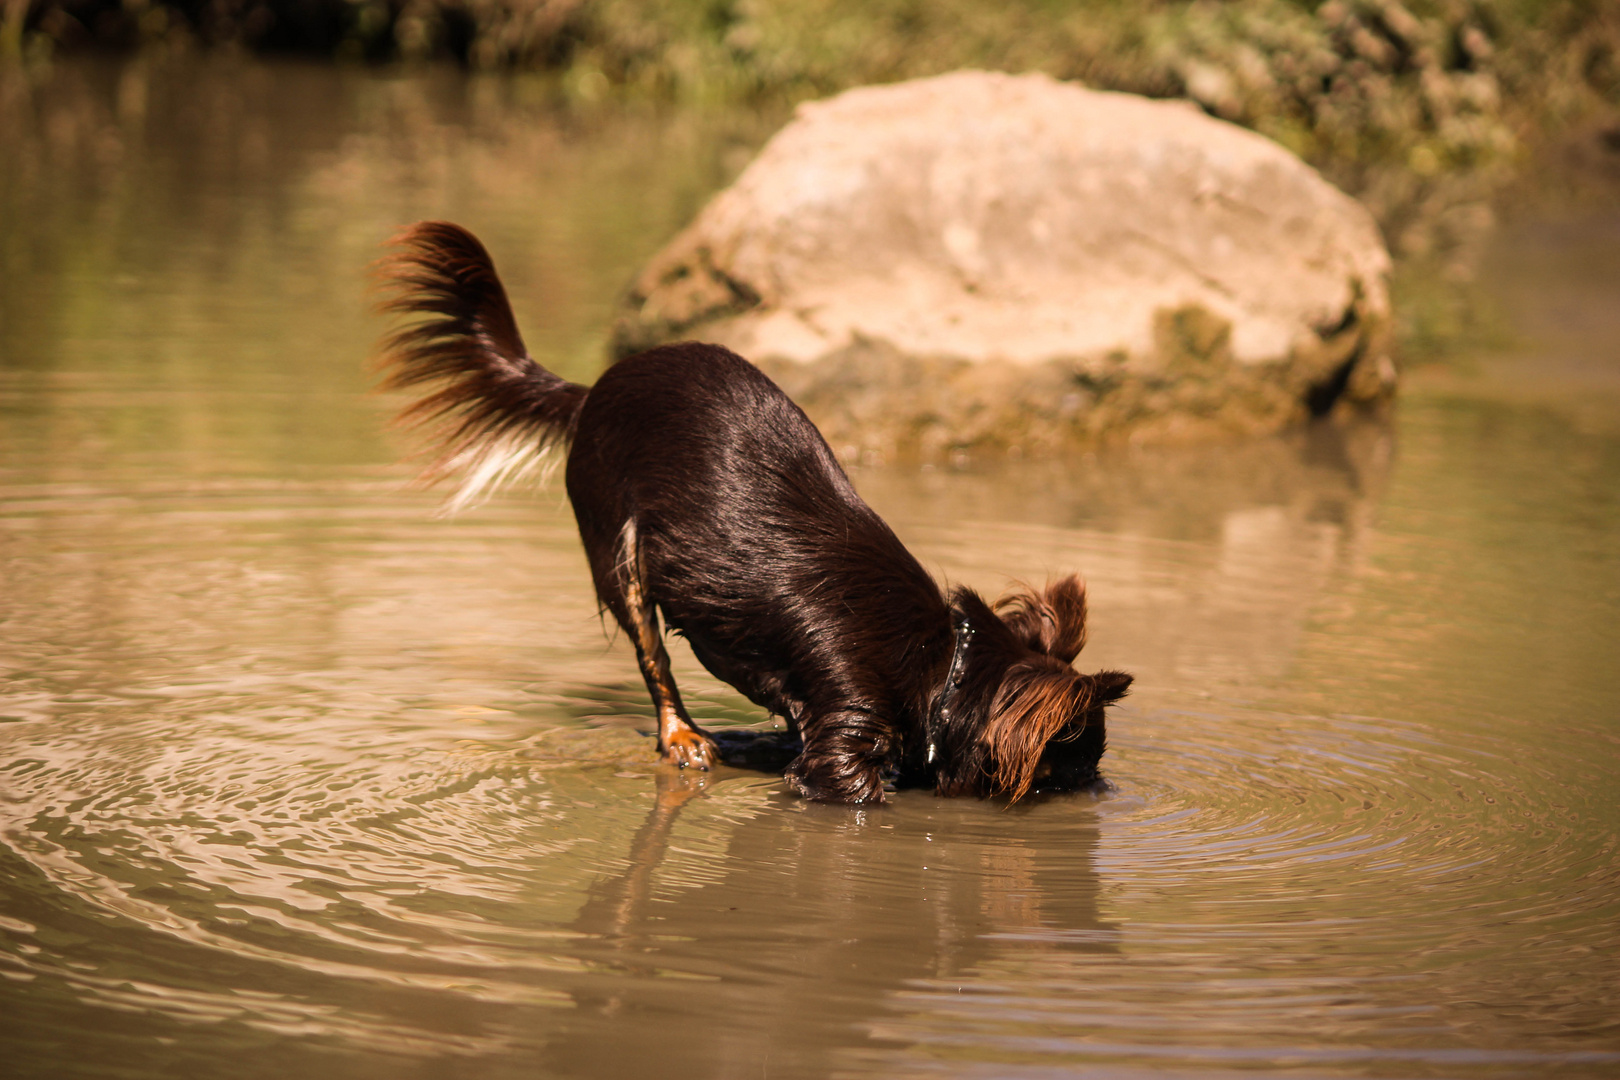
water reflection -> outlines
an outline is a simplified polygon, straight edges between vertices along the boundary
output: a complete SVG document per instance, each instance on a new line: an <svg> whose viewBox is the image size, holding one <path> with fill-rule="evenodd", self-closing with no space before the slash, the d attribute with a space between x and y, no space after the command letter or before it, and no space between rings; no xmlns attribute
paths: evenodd
<svg viewBox="0 0 1620 1080"><path fill-rule="evenodd" d="M1365 562L1372 517L1389 480L1395 434L1382 423L1322 424L1304 432L1216 448L1117 451L1079 460L1007 463L914 476L898 471L858 471L857 481L868 498L946 573L995 595L1014 577L1033 579L1078 570L1090 580L1093 634L1081 666L1128 666L1154 685L1205 693L1283 677L1297 658L1301 635L1331 584L1357 576Z"/></svg>
<svg viewBox="0 0 1620 1080"><path fill-rule="evenodd" d="M352 408L369 383L361 364L381 329L369 314L365 269L401 225L428 216L464 221L496 251L532 350L553 370L588 380L598 370L614 298L639 265L735 171L772 126L772 118L734 112L569 109L556 103L543 80L468 77L446 70L402 79L359 70L179 57L120 65L69 62L38 83L0 71L0 123L9 151L0 164L0 400L17 434L50 440L49 453L26 456L29 483L40 471L64 482L85 468L99 477L113 454L132 471L201 476L393 460L378 417ZM0 452L0 471L25 459Z"/></svg>
<svg viewBox="0 0 1620 1080"><path fill-rule="evenodd" d="M1100 919L1093 856L1100 833L1081 796L1047 808L1047 826L1009 839L1005 815L913 798L886 809L858 811L778 804L739 826L727 843L724 875L697 888L657 889L678 814L706 781L664 773L654 807L631 843L627 869L595 886L574 925L601 945L583 952L609 976L575 993L576 1010L547 1044L547 1063L568 1074L601 1074L629 1067L682 1076L755 1075L774 1061L782 1072L825 1076L837 1066L842 1047L889 1010L891 997L919 980L961 982L1001 958L1068 952L1116 953L1116 929ZM633 1030L638 1017L674 1014L690 1017L678 1054L670 1054L668 1029L644 1035ZM1050 826L1061 816L1061 844Z"/></svg>

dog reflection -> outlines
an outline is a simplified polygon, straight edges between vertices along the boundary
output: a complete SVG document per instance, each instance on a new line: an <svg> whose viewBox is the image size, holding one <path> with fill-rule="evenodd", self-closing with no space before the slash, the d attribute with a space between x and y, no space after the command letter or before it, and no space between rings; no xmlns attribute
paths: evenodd
<svg viewBox="0 0 1620 1080"><path fill-rule="evenodd" d="M725 791L725 775L661 770L656 797L631 842L623 871L596 883L573 926L583 937L579 953L593 972L573 990L575 1005L550 1045L559 1072L644 1069L659 1076L758 1076L770 1061L792 1062L792 1072L823 1076L839 1069L838 1054L867 1042L876 1028L901 1021L913 997L970 987L1009 965L1071 966L1117 951L1114 928L1100 918L1093 857L1098 835L1080 808L1039 800L1031 813L903 795L888 808L868 810L765 803L729 830L719 878L696 885L673 881L692 844L682 817ZM674 1048L649 1033L671 1031L670 1016L690 1018L691 1039ZM1042 832L1034 826L1060 817L1069 824ZM659 1015L643 1036L634 1018ZM690 827L713 823L713 813L694 818Z"/></svg>

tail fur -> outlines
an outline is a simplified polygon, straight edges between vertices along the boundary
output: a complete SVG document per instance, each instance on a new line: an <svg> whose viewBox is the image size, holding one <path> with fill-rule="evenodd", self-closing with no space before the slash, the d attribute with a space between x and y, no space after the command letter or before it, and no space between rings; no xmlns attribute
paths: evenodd
<svg viewBox="0 0 1620 1080"><path fill-rule="evenodd" d="M498 487L531 475L571 441L587 388L567 381L544 369L528 355L491 257L471 232L449 222L427 221L410 226L393 239L394 254L378 264L378 282L386 296L380 311L392 315L425 316L386 337L377 362L386 389L430 391L400 412L399 423L429 429L432 460L420 476L428 484L456 474L460 481L444 507L451 514L492 493Z"/></svg>

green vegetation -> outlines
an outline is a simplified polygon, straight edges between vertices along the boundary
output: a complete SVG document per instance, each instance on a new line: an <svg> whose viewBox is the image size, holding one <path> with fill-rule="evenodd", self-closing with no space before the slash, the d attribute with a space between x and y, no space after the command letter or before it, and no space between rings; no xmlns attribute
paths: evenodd
<svg viewBox="0 0 1620 1080"><path fill-rule="evenodd" d="M614 93L689 101L788 102L830 94L851 86L928 75L963 67L1046 72L1056 77L1159 97L1191 97L1213 114L1253 127L1325 168L1339 182L1369 198L1387 222L1397 205L1432 222L1420 189L1439 174L1483 170L1513 154L1526 134L1620 101L1620 0L1328 0L1318 6L1294 0L1223 4L1205 0L1129 4L1111 0L546 0L4 0L0 51L37 56L94 46L173 49L207 46L390 62L448 58L477 69L513 68L554 72L569 95L592 98Z"/></svg>
<svg viewBox="0 0 1620 1080"><path fill-rule="evenodd" d="M923 76L964 67L1043 72L1101 88L1196 100L1208 112L1257 130L1294 150L1371 207L1397 257L1403 340L1423 353L1467 330L1471 317L1455 286L1466 280L1493 223L1492 201L1531 147L1608 116L1620 105L1620 0L1274 0L1123 3L1115 0L527 0L0 0L0 59L41 70L54 55L94 49L166 54L212 51L314 55L355 63L413 66L448 61L473 69L540 72L555 97L566 102L639 101L744 105L778 116L790 104L863 84Z"/></svg>
<svg viewBox="0 0 1620 1080"><path fill-rule="evenodd" d="M386 61L449 58L478 69L515 68L564 72L584 94L616 87L674 98L791 99L820 96L854 85L921 76L963 67L1045 71L1057 77L1160 96L1190 96L1217 114L1262 128L1298 149L1356 153L1405 141L1401 133L1417 125L1437 136L1417 163L1430 170L1498 146L1500 139L1471 116L1496 114L1508 100L1566 111L1591 94L1614 102L1620 94L1620 5L1611 0L1350 0L1255 0L1227 5L1208 0L1123 3L1118 0L629 0L22 0L0 0L0 46L14 55L78 49L209 46Z"/></svg>

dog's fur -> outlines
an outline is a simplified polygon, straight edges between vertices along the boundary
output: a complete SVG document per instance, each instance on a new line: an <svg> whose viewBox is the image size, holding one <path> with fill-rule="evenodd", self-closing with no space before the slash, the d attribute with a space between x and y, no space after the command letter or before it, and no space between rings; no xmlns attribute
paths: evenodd
<svg viewBox="0 0 1620 1080"><path fill-rule="evenodd" d="M1070 666L1085 642L1085 588L1069 576L1039 591L1020 589L991 606L966 587L948 596L855 491L815 426L762 372L722 347L691 343L656 348L616 363L589 389L553 376L527 355L491 259L473 235L450 223L424 221L403 232L381 270L389 313L421 317L386 339L380 364L392 389L430 388L401 418L437 427L437 457L425 477L463 476L451 507L463 506L490 485L535 470L548 450L567 448L566 482L600 601L630 636L659 717L659 750L667 762L706 769L716 758L716 746L688 717L671 675L658 618L686 637L703 666L801 733L804 749L786 770L793 787L811 799L854 803L882 801L887 784L930 786L941 795L1005 795L1016 801L1033 790L1070 789L1092 782L1105 745L1104 707L1124 696L1132 677L1120 672L1078 673Z"/></svg>

